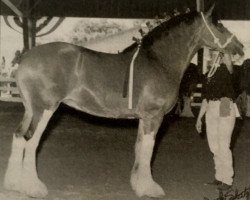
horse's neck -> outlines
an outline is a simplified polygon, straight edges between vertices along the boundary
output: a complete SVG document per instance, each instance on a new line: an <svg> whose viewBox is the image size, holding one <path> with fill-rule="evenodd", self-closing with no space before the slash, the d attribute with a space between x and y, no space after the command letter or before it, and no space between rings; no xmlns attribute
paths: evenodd
<svg viewBox="0 0 250 200"><path fill-rule="evenodd" d="M191 60L195 53L199 48L199 30L196 29L192 27L186 28L184 27L180 27L170 32L169 33L169 34L162 37L161 40L156 41L153 45L152 48L154 52L157 56L159 60L163 63L163 67L167 69L171 74L171 71L173 75L178 75L182 77L184 72Z"/></svg>

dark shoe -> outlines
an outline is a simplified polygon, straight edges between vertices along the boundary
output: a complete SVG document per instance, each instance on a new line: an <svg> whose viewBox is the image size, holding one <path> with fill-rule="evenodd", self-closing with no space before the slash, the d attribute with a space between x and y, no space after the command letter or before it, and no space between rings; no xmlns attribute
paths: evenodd
<svg viewBox="0 0 250 200"><path fill-rule="evenodd" d="M218 186L222 185L222 182L215 179L216 180L214 180L211 182L206 183L203 185L210 186Z"/></svg>
<svg viewBox="0 0 250 200"><path fill-rule="evenodd" d="M228 184L223 183L216 188L220 191L226 191L232 188L232 185L228 185Z"/></svg>

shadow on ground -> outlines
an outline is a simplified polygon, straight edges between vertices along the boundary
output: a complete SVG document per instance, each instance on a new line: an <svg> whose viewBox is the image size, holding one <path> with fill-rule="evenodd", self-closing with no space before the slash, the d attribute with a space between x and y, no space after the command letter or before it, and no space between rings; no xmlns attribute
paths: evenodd
<svg viewBox="0 0 250 200"><path fill-rule="evenodd" d="M61 107L56 113L50 123L50 124L43 137L43 141L38 156L38 169L40 178L45 182L49 189L48 200L135 200L139 199L134 194L129 185L129 178L134 159L134 145L136 137L138 120L112 120L93 117L73 110L66 107ZM202 183L212 180L214 172L212 156L209 151L206 139L199 136L194 129L195 119L191 118L175 118L171 116L166 116L160 129L155 150L153 166L152 170L156 181L164 188L166 195L163 199L174 200L202 200L206 197L211 200L218 198L218 192L213 188L207 187ZM250 159L249 155L250 149L250 135L248 134L250 126L250 119L245 119L236 123L236 134L234 140L233 149L235 168L235 174L234 189L242 190L246 187L250 187ZM0 104L1 113L0 114L0 145L1 149L0 154L0 180L2 183L10 150L12 134L17 126L22 117L23 109L20 104ZM0 184L0 200L28 200L29 198L24 195L14 192L4 190L1 182ZM150 199L143 196L142 200Z"/></svg>

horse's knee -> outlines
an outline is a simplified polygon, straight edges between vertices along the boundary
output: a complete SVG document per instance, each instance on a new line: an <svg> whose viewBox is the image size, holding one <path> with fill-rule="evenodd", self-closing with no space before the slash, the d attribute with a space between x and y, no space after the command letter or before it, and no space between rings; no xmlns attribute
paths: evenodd
<svg viewBox="0 0 250 200"><path fill-rule="evenodd" d="M214 155L218 155L219 153L219 146L217 145L210 145L210 150Z"/></svg>
<svg viewBox="0 0 250 200"><path fill-rule="evenodd" d="M15 132L15 136L18 137L22 137L26 136L27 133L30 127L30 126L32 119L32 115L27 112L25 112L23 119L19 125Z"/></svg>

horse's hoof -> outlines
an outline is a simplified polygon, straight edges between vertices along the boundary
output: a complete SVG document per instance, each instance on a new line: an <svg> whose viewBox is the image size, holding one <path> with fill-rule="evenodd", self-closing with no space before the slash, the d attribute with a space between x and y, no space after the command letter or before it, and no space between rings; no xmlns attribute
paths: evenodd
<svg viewBox="0 0 250 200"><path fill-rule="evenodd" d="M17 173L13 173L7 170L6 174L5 175L3 185L6 190L17 191L21 191L20 176L21 175Z"/></svg>
<svg viewBox="0 0 250 200"><path fill-rule="evenodd" d="M165 196L165 192L164 191L160 185L154 182L154 184L149 187L145 192L145 195L149 197L157 198L161 198Z"/></svg>
<svg viewBox="0 0 250 200"><path fill-rule="evenodd" d="M131 184L132 188L135 192L138 197L146 196L156 198L160 198L166 195L164 191L159 184L158 184L151 178L138 178L138 176L136 175L132 175L131 180Z"/></svg>
<svg viewBox="0 0 250 200"><path fill-rule="evenodd" d="M21 191L21 188L19 182L14 180L12 181L8 181L10 180L5 179L3 185L6 190L15 191Z"/></svg>
<svg viewBox="0 0 250 200"><path fill-rule="evenodd" d="M46 185L38 179L39 180L34 181L30 181L28 180L22 183L22 193L26 194L28 196L35 198L43 198L47 196L48 195L48 191Z"/></svg>

